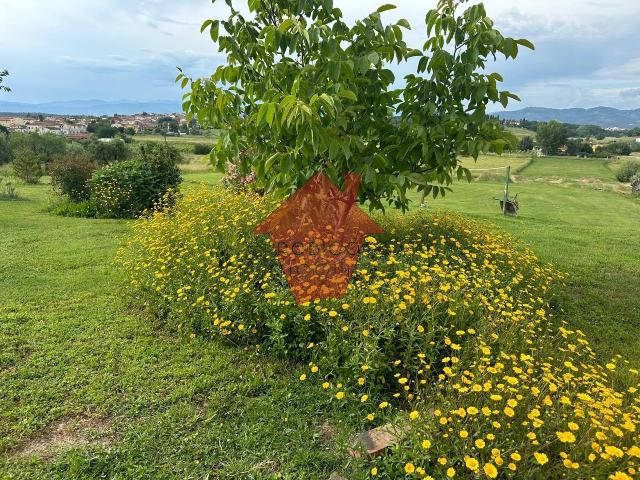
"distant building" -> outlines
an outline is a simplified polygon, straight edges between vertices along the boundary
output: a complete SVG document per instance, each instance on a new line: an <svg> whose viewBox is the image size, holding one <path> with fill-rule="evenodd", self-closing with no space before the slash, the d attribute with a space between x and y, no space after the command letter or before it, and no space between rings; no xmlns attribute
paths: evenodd
<svg viewBox="0 0 640 480"><path fill-rule="evenodd" d="M635 139L635 141L636 143L640 143L640 137L639 137Z"/></svg>

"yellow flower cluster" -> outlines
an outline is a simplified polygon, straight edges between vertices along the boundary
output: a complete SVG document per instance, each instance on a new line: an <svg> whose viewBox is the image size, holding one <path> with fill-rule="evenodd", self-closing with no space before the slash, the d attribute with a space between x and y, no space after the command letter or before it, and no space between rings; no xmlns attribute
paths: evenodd
<svg viewBox="0 0 640 480"><path fill-rule="evenodd" d="M268 237L253 234L253 230L277 205L271 198L204 187L179 199L174 206L138 220L128 246L119 251L120 262L128 272L136 292L172 324L189 334L215 335L276 354L285 354L306 363L297 379L319 385L329 401L341 405L348 401L363 411L363 421L373 425L390 419L401 423L406 435L393 456L382 464L366 466L370 475L394 478L405 475L417 478L634 478L640 450L636 445L639 409L636 385L623 392L612 388L611 374L624 363L619 359L601 368L582 333L554 326L549 305L553 282L561 276L551 268L541 265L533 254L507 237L471 221L451 215L389 215L376 219L387 233L365 241L345 298L295 304Z"/></svg>

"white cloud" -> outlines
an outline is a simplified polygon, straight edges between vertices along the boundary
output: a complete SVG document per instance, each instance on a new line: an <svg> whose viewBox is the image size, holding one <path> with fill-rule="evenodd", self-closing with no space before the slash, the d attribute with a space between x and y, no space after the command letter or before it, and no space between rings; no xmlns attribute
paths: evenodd
<svg viewBox="0 0 640 480"><path fill-rule="evenodd" d="M210 0L104 0L100 2L69 0L0 0L0 41L2 45L1 67L10 68L13 100L34 101L99 97L104 99L129 98L144 100L177 98L181 92L173 83L176 66L183 66L193 75L202 75L212 71L222 61L209 37L198 32L203 19L224 15L227 8L221 0L212 5ZM516 62L500 63L495 69L505 72L506 85L524 99L523 105L566 106L591 106L601 104L640 107L640 95L633 94L640 74L640 58L637 54L637 20L640 16L638 0L504 0L486 0L485 5L497 28L512 36L530 38L538 47L535 53L524 53ZM436 1L396 0L397 9L384 14L389 21L402 17L407 18L415 28L406 36L409 42L420 45L424 39L424 18L426 10L435 6ZM334 0L350 20L363 16L389 0L358 2L351 0Z"/></svg>

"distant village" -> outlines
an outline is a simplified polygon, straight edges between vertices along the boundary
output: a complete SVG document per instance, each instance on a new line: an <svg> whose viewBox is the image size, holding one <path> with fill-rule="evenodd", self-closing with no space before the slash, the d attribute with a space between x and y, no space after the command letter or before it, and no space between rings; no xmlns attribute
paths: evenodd
<svg viewBox="0 0 640 480"><path fill-rule="evenodd" d="M133 115L93 116L67 115L21 114L0 114L0 125L10 132L48 134L64 136L76 140L88 139L92 134L92 126L98 124L106 124L119 131L126 134L149 133L160 133L168 135L175 135L198 134L200 129L195 121L188 122L184 114L180 113L167 114L143 113Z"/></svg>

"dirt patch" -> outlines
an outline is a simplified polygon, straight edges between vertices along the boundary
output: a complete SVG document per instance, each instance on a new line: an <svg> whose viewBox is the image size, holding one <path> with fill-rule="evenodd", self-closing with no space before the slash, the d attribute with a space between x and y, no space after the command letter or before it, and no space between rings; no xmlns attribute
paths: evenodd
<svg viewBox="0 0 640 480"><path fill-rule="evenodd" d="M107 447L114 442L111 419L101 418L90 418L71 416L64 416L42 431L38 435L24 443L13 455L18 456L36 456L47 460L65 449L94 445Z"/></svg>
<svg viewBox="0 0 640 480"><path fill-rule="evenodd" d="M327 445L331 444L334 438L336 432L333 426L327 422L324 422L319 428L320 439L323 444Z"/></svg>

